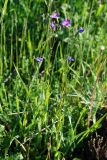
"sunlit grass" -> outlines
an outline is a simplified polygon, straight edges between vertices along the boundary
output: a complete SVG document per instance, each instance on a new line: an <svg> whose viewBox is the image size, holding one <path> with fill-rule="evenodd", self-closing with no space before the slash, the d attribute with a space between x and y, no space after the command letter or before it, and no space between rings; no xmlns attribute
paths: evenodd
<svg viewBox="0 0 107 160"><path fill-rule="evenodd" d="M64 158L72 158L72 154L74 150L78 145L82 145L83 140L91 133L101 126L101 122L106 115L103 115L101 111L102 107L106 107L107 73L107 40L106 32L107 4L99 4L94 0L91 2L87 0L83 5L81 1L64 1L25 0L20 1L10 0L0 1L0 85L0 155L1 159L6 159L13 160L20 159L51 160L49 159L61 160ZM54 11L59 12L60 17L57 21L57 26L56 30L52 30L50 26L51 19L50 16ZM60 24L65 18L71 19L71 26L67 28L61 27ZM84 32L80 33L78 31L80 27L84 27ZM69 62L67 57L71 57L73 61ZM37 60L38 57L43 57L42 61ZM95 116L97 112L100 116Z"/></svg>

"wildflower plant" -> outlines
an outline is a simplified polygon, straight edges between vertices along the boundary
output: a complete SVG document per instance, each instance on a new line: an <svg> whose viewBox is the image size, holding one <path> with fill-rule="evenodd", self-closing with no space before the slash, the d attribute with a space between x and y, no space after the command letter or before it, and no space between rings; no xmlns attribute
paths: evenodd
<svg viewBox="0 0 107 160"><path fill-rule="evenodd" d="M71 21L69 19L65 19L61 22L60 23L60 18L62 18L58 15L60 14L56 12L53 12L50 16L51 20L50 25L52 30L55 30L56 25L57 25L59 29L60 27L61 26L67 28L71 26Z"/></svg>
<svg viewBox="0 0 107 160"><path fill-rule="evenodd" d="M79 148L82 152L87 148L83 143L89 135L90 134L100 127L103 119L107 115L102 112L102 108L106 108L107 68L107 62L106 51L107 42L106 29L106 16L107 7L104 6L103 8L99 8L96 1L93 1L93 5L90 0L83 3L81 0L77 1L42 1L38 0L22 1L15 2L15 1L2 0L0 3L0 16L1 14L0 22L0 159L17 159L48 160L53 159L57 160L68 159L73 159L80 156L75 154L74 150ZM57 11L52 12L55 8Z"/></svg>

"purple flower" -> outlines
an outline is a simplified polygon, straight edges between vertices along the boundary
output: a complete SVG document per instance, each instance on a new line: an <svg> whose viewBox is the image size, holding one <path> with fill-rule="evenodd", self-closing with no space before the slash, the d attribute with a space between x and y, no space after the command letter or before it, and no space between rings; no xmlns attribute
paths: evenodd
<svg viewBox="0 0 107 160"><path fill-rule="evenodd" d="M69 19L66 19L60 24L64 27L70 27L71 26L70 21Z"/></svg>
<svg viewBox="0 0 107 160"><path fill-rule="evenodd" d="M56 27L54 22L51 22L50 25L51 29L55 30L55 26Z"/></svg>
<svg viewBox="0 0 107 160"><path fill-rule="evenodd" d="M84 28L80 27L79 29L79 33L80 33L84 32Z"/></svg>
<svg viewBox="0 0 107 160"><path fill-rule="evenodd" d="M50 18L55 19L56 19L60 16L59 15L57 12L53 12L51 16L50 14Z"/></svg>
<svg viewBox="0 0 107 160"><path fill-rule="evenodd" d="M70 56L68 56L67 61L70 62L74 62L74 58L73 58Z"/></svg>
<svg viewBox="0 0 107 160"><path fill-rule="evenodd" d="M42 62L43 61L43 57L37 57L36 60L38 62Z"/></svg>

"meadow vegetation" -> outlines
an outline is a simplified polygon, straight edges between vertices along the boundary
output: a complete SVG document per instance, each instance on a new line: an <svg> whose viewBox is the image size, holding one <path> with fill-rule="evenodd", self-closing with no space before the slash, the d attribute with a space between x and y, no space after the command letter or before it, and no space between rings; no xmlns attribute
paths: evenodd
<svg viewBox="0 0 107 160"><path fill-rule="evenodd" d="M67 160L80 158L75 149L79 150L84 147L84 141L93 133L97 133L97 129L101 128L103 119L107 116L106 112L107 104L107 22L107 4L105 1L95 0L41 0L0 0L0 160L32 160ZM58 13L58 18L52 18L52 13ZM64 20L69 20L64 27ZM80 153L84 154L83 149Z"/></svg>

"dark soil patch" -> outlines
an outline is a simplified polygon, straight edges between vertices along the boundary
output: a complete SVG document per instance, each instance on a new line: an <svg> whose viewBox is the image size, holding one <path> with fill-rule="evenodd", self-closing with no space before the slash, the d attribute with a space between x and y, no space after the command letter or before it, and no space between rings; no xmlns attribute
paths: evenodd
<svg viewBox="0 0 107 160"><path fill-rule="evenodd" d="M102 123L102 127L96 131L96 132L92 134L86 139L84 141L82 145L82 146L79 147L75 149L74 154L73 152L73 157L71 158L72 160L74 156L75 157L81 160L107 160L107 116Z"/></svg>

